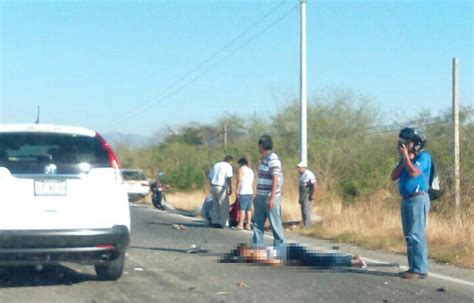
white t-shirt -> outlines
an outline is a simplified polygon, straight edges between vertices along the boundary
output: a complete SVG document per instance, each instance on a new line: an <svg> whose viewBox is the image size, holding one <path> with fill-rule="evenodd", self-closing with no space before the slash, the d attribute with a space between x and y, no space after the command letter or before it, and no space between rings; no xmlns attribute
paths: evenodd
<svg viewBox="0 0 474 303"><path fill-rule="evenodd" d="M300 186L306 187L310 185L311 184L316 184L317 182L317 180L315 174L308 169L306 169L304 173L301 176L300 174L299 182Z"/></svg>
<svg viewBox="0 0 474 303"><path fill-rule="evenodd" d="M223 161L215 164L209 173L209 178L211 185L218 186L225 186L227 185L226 180L227 178L231 178L233 175L233 169L231 165L227 162Z"/></svg>
<svg viewBox="0 0 474 303"><path fill-rule="evenodd" d="M251 169L247 166L242 166L242 169L241 167L243 173L241 177L240 178L240 189L238 193L238 194L243 195L253 195L253 191L254 173L252 169Z"/></svg>

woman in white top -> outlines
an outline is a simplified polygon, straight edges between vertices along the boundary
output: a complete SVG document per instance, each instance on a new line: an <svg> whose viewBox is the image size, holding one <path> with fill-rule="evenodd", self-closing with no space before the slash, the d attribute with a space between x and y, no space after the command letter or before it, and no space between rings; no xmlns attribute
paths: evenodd
<svg viewBox="0 0 474 303"><path fill-rule="evenodd" d="M245 230L251 230L250 226L251 220L251 206L253 198L254 191L253 190L254 176L254 172L248 166L248 162L246 158L241 158L238 162L239 167L236 188L236 192L238 196L240 205L240 219L238 224L237 229L244 230L244 223L246 220Z"/></svg>

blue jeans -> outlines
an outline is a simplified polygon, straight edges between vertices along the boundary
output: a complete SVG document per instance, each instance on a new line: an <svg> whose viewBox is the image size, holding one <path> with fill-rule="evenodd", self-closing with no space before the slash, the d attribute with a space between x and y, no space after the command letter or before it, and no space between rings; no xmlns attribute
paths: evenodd
<svg viewBox="0 0 474 303"><path fill-rule="evenodd" d="M297 261L300 265L307 266L325 267L346 266L351 266L352 260L352 256L348 254L338 253L327 253L317 252L297 244L290 243L292 244L286 245L286 256L283 257L289 261Z"/></svg>
<svg viewBox="0 0 474 303"><path fill-rule="evenodd" d="M269 219L274 239L273 242L273 246L277 247L284 243L284 238L282 222L281 217L281 205L282 201L281 196L277 196L272 209L269 209L269 197L265 196L257 195L254 201L254 223L252 243L255 248L260 248L265 246L264 241L264 225L267 218Z"/></svg>
<svg viewBox="0 0 474 303"><path fill-rule="evenodd" d="M418 195L420 196L415 196L409 199L403 199L401 205L401 212L403 231L407 246L407 254L409 267L409 271L417 273L428 273L428 257L426 237L426 231L427 219L430 207L429 195Z"/></svg>

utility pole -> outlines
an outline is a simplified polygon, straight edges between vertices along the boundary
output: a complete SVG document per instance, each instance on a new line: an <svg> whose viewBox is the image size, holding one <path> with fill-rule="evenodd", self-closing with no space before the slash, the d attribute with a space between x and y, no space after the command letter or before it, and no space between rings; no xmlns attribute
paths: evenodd
<svg viewBox="0 0 474 303"><path fill-rule="evenodd" d="M301 0L300 7L301 19L300 44L300 137L300 161L305 164L307 164L307 70L306 33L306 0Z"/></svg>
<svg viewBox="0 0 474 303"><path fill-rule="evenodd" d="M37 116L35 124L39 124L40 122L40 106L38 106L37 109Z"/></svg>
<svg viewBox="0 0 474 303"><path fill-rule="evenodd" d="M454 170L453 174L454 182L454 205L456 214L459 214L460 206L461 202L460 189L460 131L459 108L459 60L455 57L453 60L453 69L452 98L453 104L452 109L454 133L454 146L453 150L454 156Z"/></svg>

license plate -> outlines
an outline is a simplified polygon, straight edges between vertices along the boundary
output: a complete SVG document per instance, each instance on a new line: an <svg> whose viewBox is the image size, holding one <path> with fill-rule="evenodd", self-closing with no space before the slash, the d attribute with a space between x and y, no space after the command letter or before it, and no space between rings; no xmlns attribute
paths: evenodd
<svg viewBox="0 0 474 303"><path fill-rule="evenodd" d="M66 181L62 180L35 180L34 183L34 192L36 196L64 196L67 194L67 190Z"/></svg>

